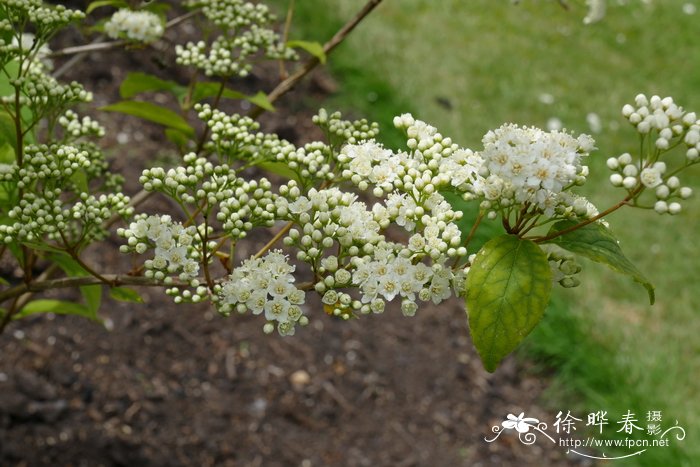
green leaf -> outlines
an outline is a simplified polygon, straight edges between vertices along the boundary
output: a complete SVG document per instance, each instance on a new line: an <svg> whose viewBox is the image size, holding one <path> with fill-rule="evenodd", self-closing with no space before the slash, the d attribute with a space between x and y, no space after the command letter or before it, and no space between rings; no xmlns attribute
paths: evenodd
<svg viewBox="0 0 700 467"><path fill-rule="evenodd" d="M110 289L110 296L114 299L119 301L126 302L143 303L143 299L138 292L130 288L122 287L115 287Z"/></svg>
<svg viewBox="0 0 700 467"><path fill-rule="evenodd" d="M227 88L225 88L222 93L221 97L227 99L246 100L268 111L274 111L275 109L265 93L261 91L254 95L249 96L237 91ZM218 95L220 88L220 83L212 82L200 82L195 85L192 94L192 102L196 103L208 98L214 97Z"/></svg>
<svg viewBox="0 0 700 467"><path fill-rule="evenodd" d="M90 3L86 10L86 14L89 14L96 9L101 7L108 6L112 6L116 8L128 8L127 2L123 0L98 0Z"/></svg>
<svg viewBox="0 0 700 467"><path fill-rule="evenodd" d="M492 372L496 369L502 359L515 349L540 321L548 303L552 286L551 271L545 254L534 242L509 235L504 235L495 238L486 243L478 253L467 276L466 289L466 301L470 331L475 346L487 371Z"/></svg>
<svg viewBox="0 0 700 467"><path fill-rule="evenodd" d="M16 150L17 143L15 123L13 118L5 111L0 111L0 145L9 144L13 151L13 156L12 160L14 160L14 153ZM3 161L7 163L9 162Z"/></svg>
<svg viewBox="0 0 700 467"><path fill-rule="evenodd" d="M165 80L149 74L140 72L130 72L122 82L119 91L122 98L128 99L145 92L162 91L166 91L172 93L178 100L187 94L187 88L173 81Z"/></svg>
<svg viewBox="0 0 700 467"><path fill-rule="evenodd" d="M149 11L158 15L165 21L165 16L167 12L171 9L171 5L159 2L155 2L151 1L152 2L146 4L142 6L141 10Z"/></svg>
<svg viewBox="0 0 700 467"><path fill-rule="evenodd" d="M89 190L89 184L87 175L84 170L80 169L75 171L71 176L70 179L81 192L87 193Z"/></svg>
<svg viewBox="0 0 700 467"><path fill-rule="evenodd" d="M28 242L20 242L24 245L34 250L39 251L59 253L63 253L63 250L54 246L46 244L33 242Z"/></svg>
<svg viewBox="0 0 700 467"><path fill-rule="evenodd" d="M5 286L9 286L10 284L7 280L2 277L0 277L0 284Z"/></svg>
<svg viewBox="0 0 700 467"><path fill-rule="evenodd" d="M216 82L200 82L195 84L192 94L192 101L196 103L204 99L217 96L220 90L221 84ZM246 99L246 95L240 92L226 88L222 92L222 98L235 99Z"/></svg>
<svg viewBox="0 0 700 467"><path fill-rule="evenodd" d="M629 276L646 288L649 296L650 304L655 302L654 286L634 265L624 254L617 239L609 229L599 222L594 222L583 227L552 239L551 242L567 250L585 257L593 261L607 265L615 271ZM576 224L576 222L567 220L558 222L551 227L550 234L566 229Z"/></svg>
<svg viewBox="0 0 700 467"><path fill-rule="evenodd" d="M320 43L316 42L305 41L299 40L293 40L286 43L287 47L294 48L300 48L306 51L319 60L322 64L326 64L326 55L324 51L323 47Z"/></svg>
<svg viewBox="0 0 700 467"><path fill-rule="evenodd" d="M276 111L273 105L269 100L267 94L261 91L252 96L247 96L246 100L268 111L272 112Z"/></svg>
<svg viewBox="0 0 700 467"><path fill-rule="evenodd" d="M79 315L99 322L99 320L95 312L83 305L76 303L65 301L50 299L40 299L29 302L25 305L20 312L15 315L13 319L20 319L32 314L43 313L51 313L69 315Z"/></svg>
<svg viewBox="0 0 700 467"><path fill-rule="evenodd" d="M271 162L267 161L255 164L256 166L261 168L267 171L281 176L291 180L298 180L297 174L284 163L280 162Z"/></svg>
<svg viewBox="0 0 700 467"><path fill-rule="evenodd" d="M19 65L16 59L10 62L5 64L4 68L5 72L0 74L0 96L7 96L11 94L14 94L15 90L14 86L10 82L10 77L16 78L19 70Z"/></svg>
<svg viewBox="0 0 700 467"><path fill-rule="evenodd" d="M12 164L16 159L15 155L15 151L11 144L6 141L4 142L0 142L0 163L5 164Z"/></svg>
<svg viewBox="0 0 700 467"><path fill-rule="evenodd" d="M63 253L51 254L49 259L55 263L70 277L84 277L90 275L80 264L67 254ZM102 298L102 285L80 286L81 294L87 306L93 313L97 313L100 307Z"/></svg>
<svg viewBox="0 0 700 467"><path fill-rule="evenodd" d="M187 122L184 118L170 109L147 102L133 101L123 101L100 108L100 110L117 112L135 116L168 127L177 129L190 136L194 136L194 130Z"/></svg>

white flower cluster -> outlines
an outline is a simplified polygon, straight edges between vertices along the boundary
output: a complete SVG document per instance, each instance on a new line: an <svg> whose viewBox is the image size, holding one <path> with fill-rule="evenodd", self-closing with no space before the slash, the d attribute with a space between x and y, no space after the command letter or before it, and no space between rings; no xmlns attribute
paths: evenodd
<svg viewBox="0 0 700 467"><path fill-rule="evenodd" d="M359 310L365 312L372 311L376 313L384 310L384 300L391 301L396 297L402 297L401 310L407 316L414 316L418 308L416 297L425 302L431 300L434 304L438 304L452 296L453 285L456 291L462 289L464 281L464 274L456 274L448 267L437 264L431 268L420 262L415 264L407 257L395 255L386 251L377 250L372 258L358 259L355 263L356 268L352 275L352 283L360 288L363 295L361 301L368 304Z"/></svg>
<svg viewBox="0 0 700 467"><path fill-rule="evenodd" d="M594 149L594 141L587 135L582 135L576 138L565 132L554 131L548 132L535 128L522 128L513 124L506 124L496 130L488 132L483 139L484 148L480 155L488 172L485 177L480 177L474 184L474 191L489 201L501 206L522 205L535 205L550 218L567 201L559 195L566 189L577 184L584 184L589 169L581 164L581 158Z"/></svg>
<svg viewBox="0 0 700 467"><path fill-rule="evenodd" d="M480 168L482 161L469 150L461 149L448 138L443 137L435 128L419 120L415 120L411 115L407 114L394 118L394 126L407 132L407 145L410 151L394 153L372 140L359 144L350 144L345 146L337 159L348 167L341 173L363 190L368 189L370 184L374 185L374 194L379 197L396 190L403 192L418 200L429 197L439 189L446 186L463 187L472 180Z"/></svg>
<svg viewBox="0 0 700 467"><path fill-rule="evenodd" d="M687 112L675 103L671 97L662 98L655 95L649 98L642 93L636 96L634 105L626 104L622 110L622 114L635 128L640 134L642 142L641 154L636 158L629 153L607 159L607 166L614 172L610 177L611 185L625 188L633 197L647 189L653 189L656 200L653 209L660 214L678 214L681 210L680 200L689 198L692 194L692 188L682 186L679 179L675 174L687 167L700 162L700 121L694 112ZM671 161L659 160L672 149L681 144L685 146L685 159L682 166L672 170L667 166Z"/></svg>
<svg viewBox="0 0 700 467"><path fill-rule="evenodd" d="M357 195L334 188L321 190L311 189L305 197L301 193L295 181L280 187L280 195L276 201L276 218L293 221L302 227L302 231L291 229L285 243L289 245L295 244L299 249L297 258L306 262L316 262L321 258L323 250L329 248L337 241L343 248L347 248L350 255L356 255L364 248L370 248L384 238L379 234L380 226L375 220L373 213L367 209L365 204L357 201Z"/></svg>
<svg viewBox="0 0 700 467"><path fill-rule="evenodd" d="M81 120L73 110L67 110L58 120L59 125L64 128L66 135L72 140L85 136L101 137L105 135L105 128L97 121L88 116L84 116Z"/></svg>
<svg viewBox="0 0 700 467"><path fill-rule="evenodd" d="M127 244L120 247L121 253L134 252L142 254L150 249L154 249L154 258L145 261L145 276L168 282L171 276L176 275L183 281L188 281L192 287L200 287L197 278L200 266L200 246L199 235L195 226L184 227L181 223L175 222L167 215L156 215L148 216L141 214L126 229L122 228L117 230L118 235L126 239ZM201 301L207 293L199 289L197 294L188 296L194 302Z"/></svg>
<svg viewBox="0 0 700 467"><path fill-rule="evenodd" d="M277 200L277 217L291 221L300 226L300 230L292 228L283 243L288 246L294 246L299 250L296 258L310 264L320 279L315 285L315 290L322 294L328 312L347 319L355 312L381 312L386 302L401 296L403 313L413 314L417 308L415 296L438 303L451 294L450 282L456 277L450 268L444 265L448 258L466 254L466 250L460 246L460 232L456 225L445 220L459 217L438 193L434 193L419 211L420 217L409 230L416 231L410 239L407 246L386 242L381 230L406 213L397 207L406 194L391 194L386 206L377 202L371 210L352 193L343 192L336 188L309 191L307 196L302 195L293 181L280 189L280 196ZM361 299L353 299L350 294L339 290L352 286L360 286ZM419 261L429 256L434 264L432 269ZM410 213L411 220L416 214Z"/></svg>
<svg viewBox="0 0 700 467"><path fill-rule="evenodd" d="M289 264L286 256L279 250L275 250L260 258L251 257L234 270L225 282L220 286L218 307L224 314L235 310L241 313L249 311L256 315L264 313L267 322L263 328L266 333L272 332L276 323L278 332L282 335L294 335L296 324L306 325L309 319L303 315L301 307L305 302L306 296L304 291L295 287L293 273L296 266Z"/></svg>
<svg viewBox="0 0 700 467"><path fill-rule="evenodd" d="M162 20L157 14L147 11L135 11L128 9L120 9L112 15L110 19L104 24L104 31L111 39L124 39L137 42L148 43L152 42L160 38L163 34L165 30Z"/></svg>
<svg viewBox="0 0 700 467"><path fill-rule="evenodd" d="M248 75L253 66L249 62L251 57L260 53L271 59L296 59L295 52L284 45L280 36L274 31L265 27L273 18L266 7L239 0L200 0L202 1L189 2L190 6L202 6L204 15L222 29L222 33L209 44L203 41L176 46L176 63L187 66L193 66L203 71L207 76L244 77Z"/></svg>
<svg viewBox="0 0 700 467"><path fill-rule="evenodd" d="M406 114L395 118L394 123L397 127L405 129L408 137L407 145L410 151L394 153L372 140L359 144L349 144L344 146L337 160L346 168L342 172L342 177L347 178L364 191L372 185L375 196L382 197L388 193L385 205L378 204L373 207L375 218L384 228L393 221L410 232L418 231L409 242L415 252L424 252L436 261L443 256L460 256L464 254L458 247L460 240L459 230L453 222L461 218L462 212L454 212L438 190L449 187L464 191L475 178L482 162L480 158L468 150L460 148L449 139L444 137L433 127Z"/></svg>

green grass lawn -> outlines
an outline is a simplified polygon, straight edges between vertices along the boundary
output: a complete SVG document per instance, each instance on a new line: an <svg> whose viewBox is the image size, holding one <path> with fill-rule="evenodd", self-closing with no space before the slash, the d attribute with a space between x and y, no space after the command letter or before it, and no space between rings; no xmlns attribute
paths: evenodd
<svg viewBox="0 0 700 467"><path fill-rule="evenodd" d="M522 0L517 7L505 0L386 0L331 58L332 68L343 86L335 104L376 119L387 129L394 113L410 111L462 144L477 150L484 132L507 121L543 127L554 117L572 131L592 133L599 149L589 160L592 175L584 193L602 210L623 196L607 184L606 158L638 148L637 137L620 116L620 108L638 93L672 95L683 107L700 112L700 41L697 36L700 11L692 16L683 11L684 5L698 2L675 0L608 2L608 14L602 22L584 27L584 1L571 0L569 12L552 0ZM543 323L527 341L526 353L554 374L551 403L582 411L608 410L612 421L630 409L642 418L651 410L663 410L665 426L678 420L689 436L669 449L658 448L618 465L694 465L691 460L700 458L700 400L696 384L700 373L700 293L696 285L699 271L695 229L700 225L700 201L697 196L686 202L681 216L665 218L648 211L621 211L608 218L627 255L657 286L657 304L649 306L644 288L597 265L586 263L579 289L559 291ZM334 0L332 9L322 0L297 1L296 23L302 25L291 35L321 41L331 35L341 19L349 18L364 4L364 0ZM700 192L700 169L686 174L682 182ZM592 129L586 117L593 113L600 119L601 127ZM398 141L394 133L389 133L393 145Z"/></svg>

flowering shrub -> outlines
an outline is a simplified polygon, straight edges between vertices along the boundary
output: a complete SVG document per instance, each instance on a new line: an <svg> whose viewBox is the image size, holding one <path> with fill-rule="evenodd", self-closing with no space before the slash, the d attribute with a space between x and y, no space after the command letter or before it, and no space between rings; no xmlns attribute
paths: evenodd
<svg viewBox="0 0 700 467"><path fill-rule="evenodd" d="M185 2L191 12L167 22L156 1L135 12L122 1L94 2L87 10L108 6L120 8L103 24L104 33L119 40L104 47L153 43L163 37L169 27L196 15L209 22L203 39L174 46L178 64L191 70L192 81L186 85L137 72L129 74L120 87L123 100L101 110L126 113L163 125L167 136L184 154L177 166L147 168L139 179L144 191L131 198L121 191L122 176L112 173L97 141L106 133L98 122L75 111L93 98L78 82L63 84L52 77L48 41L58 31L85 16L81 12L43 5L40 0L13 0L0 3L0 63L7 78L0 116L0 241L24 273L20 283L5 282L0 294L2 327L28 314L42 312L75 313L95 318L104 285L116 299L139 301L138 293L128 285L162 287L175 303L210 301L222 315L249 312L261 316L263 332L292 335L317 314L308 295L318 294L325 313L344 319L385 310L388 303L397 303L404 315L413 316L424 302L439 304L455 295L465 300L472 338L487 370L492 371L541 320L554 283L569 288L579 284L578 256L604 263L644 285L653 303L653 287L623 254L603 217L624 206L650 208L661 214L678 214L692 190L682 186L677 174L700 160L700 121L669 98L639 96L621 112L640 135L640 152L608 159L611 183L626 190L624 198L601 211L574 191L591 175L585 163L596 144L590 136L506 124L484 135L481 148L462 148L429 124L406 114L394 118L393 125L405 133L405 148L394 150L381 145L377 123L344 120L340 114L320 110L313 120L327 138L298 146L261 130L254 117L283 91L248 96L227 87L229 79L248 75L255 59L298 60L297 46L313 56L279 87L286 90L319 62L332 47L302 41L290 42L272 28L274 18L266 6L238 0L206 0ZM128 274L101 272L86 263L81 254L88 246L105 238L113 225L120 222L121 252L140 258L142 266ZM252 232L276 228L274 238L251 257L237 261L236 249ZM180 213L136 213L140 201L155 192L174 201ZM38 293L58 287L81 287L85 304L33 297ZM147 91L167 91L177 98L182 113L133 97ZM251 116L229 115L219 108L222 99L247 99L258 107ZM485 221L502 226L502 232L477 249L471 242ZM246 169L256 166L272 173L269 177L252 178ZM464 218L470 203L479 207L475 218ZM193 110L202 130L182 116ZM686 150L679 162L671 152L680 145ZM374 0L362 11L365 15L380 1ZM67 277L51 278L60 268ZM386 235L390 229L403 235Z"/></svg>

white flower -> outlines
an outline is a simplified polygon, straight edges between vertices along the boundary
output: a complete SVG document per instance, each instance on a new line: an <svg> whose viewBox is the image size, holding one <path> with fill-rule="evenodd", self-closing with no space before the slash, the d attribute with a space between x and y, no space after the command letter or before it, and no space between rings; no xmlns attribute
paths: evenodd
<svg viewBox="0 0 700 467"><path fill-rule="evenodd" d="M536 128L522 128L512 124L507 124L487 133L483 139L484 149L481 153L489 173L488 178L479 177L473 184L475 193L491 201L507 199L520 203L527 202L537 204L541 209L552 210L551 202L562 189L587 174L587 168L581 164L581 158L594 148L594 142L588 135L582 135L577 139L566 133L557 131L545 132Z"/></svg>
<svg viewBox="0 0 700 467"><path fill-rule="evenodd" d="M643 169L640 175L640 180L644 186L650 188L654 188L662 184L663 180L662 179L661 172L659 169L652 167L648 167Z"/></svg>
<svg viewBox="0 0 700 467"><path fill-rule="evenodd" d="M278 321L283 322L288 320L288 311L290 307L290 303L286 300L280 297L276 297L271 300L267 301L264 307L266 319Z"/></svg>
<svg viewBox="0 0 700 467"><path fill-rule="evenodd" d="M134 11L127 9L120 9L105 23L104 29L108 36L114 39L125 38L136 41L145 43L152 42L162 36L164 29L161 19L154 13L146 11Z"/></svg>
<svg viewBox="0 0 700 467"><path fill-rule="evenodd" d="M277 321L278 329L282 335L292 335L294 325L302 319L303 315L299 306L305 302L305 292L294 287L294 266L288 263L287 256L278 250L274 250L261 258L252 257L242 263L239 267L235 268L227 280L223 282L219 294L221 305L227 307L243 307L243 311L248 310L255 314L261 314L264 310L267 321Z"/></svg>

